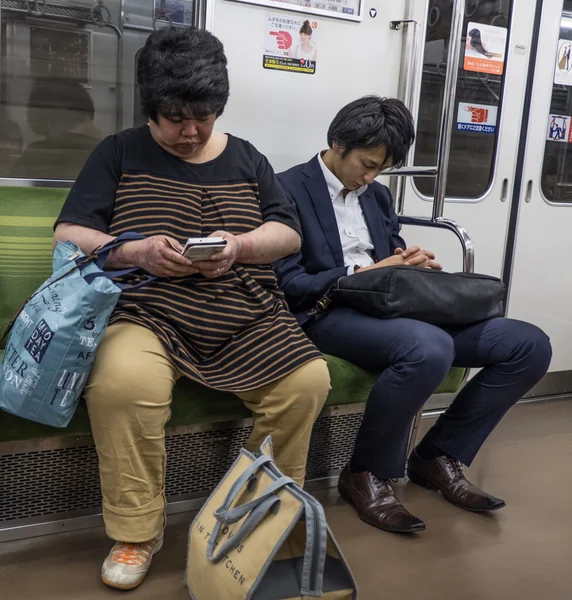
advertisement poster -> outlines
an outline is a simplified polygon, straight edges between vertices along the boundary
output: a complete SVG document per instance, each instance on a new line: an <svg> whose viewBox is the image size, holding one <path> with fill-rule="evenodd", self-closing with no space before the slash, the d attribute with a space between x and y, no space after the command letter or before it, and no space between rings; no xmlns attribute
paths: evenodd
<svg viewBox="0 0 572 600"><path fill-rule="evenodd" d="M364 0L235 0L235 1L264 6L272 9L276 8L321 16L325 16L352 21L363 21L363 13Z"/></svg>
<svg viewBox="0 0 572 600"><path fill-rule="evenodd" d="M503 75L507 37L507 29L503 27L499 27L476 23L469 22L467 28L466 42L464 62L464 70L497 75Z"/></svg>
<svg viewBox="0 0 572 600"><path fill-rule="evenodd" d="M457 131L464 131L491 134L494 134L496 130L498 107L491 105L485 105L460 102L458 107L457 120Z"/></svg>
<svg viewBox="0 0 572 600"><path fill-rule="evenodd" d="M549 117L549 122L547 134L547 140L551 141L567 143L572 143L572 132L570 126L571 118L570 116L556 115L551 114Z"/></svg>
<svg viewBox="0 0 572 600"><path fill-rule="evenodd" d="M173 24L186 25L193 26L193 2L189 0L155 0L154 5L154 20L166 22Z"/></svg>
<svg viewBox="0 0 572 600"><path fill-rule="evenodd" d="M265 25L263 60L263 68L273 70L288 71L312 75L315 74L318 57L317 38L318 23L314 20L283 13L267 14Z"/></svg>
<svg viewBox="0 0 572 600"><path fill-rule="evenodd" d="M568 40L559 40L554 79L554 83L558 85L572 86L572 41Z"/></svg>

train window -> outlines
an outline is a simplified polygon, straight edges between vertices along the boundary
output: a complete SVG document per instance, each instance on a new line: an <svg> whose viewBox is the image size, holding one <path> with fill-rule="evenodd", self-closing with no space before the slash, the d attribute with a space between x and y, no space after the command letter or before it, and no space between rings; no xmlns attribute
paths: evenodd
<svg viewBox="0 0 572 600"><path fill-rule="evenodd" d="M572 203L572 163L569 150L570 142L570 125L572 118L572 0L564 0L563 11L560 30L550 110L547 127L547 138L541 176L541 187L544 197L551 202L564 203Z"/></svg>
<svg viewBox="0 0 572 600"><path fill-rule="evenodd" d="M135 77L138 54L150 33L157 27L191 25L195 17L195 0L61 0L53 3L40 0L11 0L0 4L0 178L73 180L97 144L106 136L122 129L143 123Z"/></svg>
<svg viewBox="0 0 572 600"><path fill-rule="evenodd" d="M466 0L463 30L466 34L471 23L471 32L476 31L475 35L463 37L456 94L455 119L457 125L453 127L446 196L474 200L484 195L492 180L499 121L505 69L478 67L489 73L465 69L464 59L469 49L485 58L494 60L496 55L486 47L479 31L479 25L488 26L487 31L506 40L510 21L511 0ZM449 0L431 0L429 4L419 112L418 117L414 164L421 165L436 165L439 128L439 120L434 117L441 114L444 92L444 87L453 3ZM434 180L429 178L416 178L415 185L421 194L432 198L434 191ZM491 72L502 70L502 75Z"/></svg>

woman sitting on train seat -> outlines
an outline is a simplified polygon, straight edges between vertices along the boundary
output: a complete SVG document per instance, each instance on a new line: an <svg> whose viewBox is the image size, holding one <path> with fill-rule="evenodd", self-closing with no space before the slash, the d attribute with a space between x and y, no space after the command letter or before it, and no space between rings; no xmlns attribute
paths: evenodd
<svg viewBox="0 0 572 600"><path fill-rule="evenodd" d="M116 269L137 266L161 278L147 286L122 295L99 348L85 395L99 458L104 517L107 534L117 541L102 566L102 581L113 587L130 590L142 582L154 554L162 547L165 518L165 426L170 416L171 392L176 379L182 376L218 390L234 392L254 413L254 428L248 447L256 449L268 434L272 434L276 461L284 473L303 483L311 429L329 393L329 375L325 361L288 312L271 263L301 248L300 227L295 207L278 183L267 159L245 140L213 131L215 121L222 113L229 95L227 62L221 42L210 33L190 28L167 28L151 33L141 54L137 75L148 124L107 137L93 152L71 190L56 224L55 240L74 240L86 253L124 232L135 231L149 236L143 241L130 242L111 254L106 266ZM192 263L176 251L188 237L220 236L227 240L226 248L211 259Z"/></svg>
<svg viewBox="0 0 572 600"><path fill-rule="evenodd" d="M288 302L310 339L324 352L346 359L365 369L381 374L369 397L351 461L342 472L339 482L340 495L352 503L361 519L375 527L394 532L415 532L425 529L424 521L406 511L395 494L390 480L405 475L407 440L413 418L453 366L483 368L461 391L409 457L407 473L412 482L440 491L446 500L459 507L470 511L488 511L501 508L506 504L470 483L463 474L462 463L470 465L479 449L506 412L546 373L552 356L549 339L537 326L501 317L463 328L445 329L412 319L377 319L341 305L317 316L313 310L318 300L340 279L354 273L394 265L419 265L440 270L433 253L414 246L408 248L399 234L399 225L388 189L374 180L384 168L402 165L414 140L414 124L410 112L399 100L368 97L350 103L337 114L328 131L328 148L309 161L277 176L298 207L304 240L300 253L278 261L275 266Z"/></svg>

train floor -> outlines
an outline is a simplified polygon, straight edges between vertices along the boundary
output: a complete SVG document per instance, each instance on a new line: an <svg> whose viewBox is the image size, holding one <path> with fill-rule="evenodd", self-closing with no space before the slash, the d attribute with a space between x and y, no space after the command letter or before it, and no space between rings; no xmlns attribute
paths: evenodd
<svg viewBox="0 0 572 600"><path fill-rule="evenodd" d="M326 506L329 523L356 577L362 600L393 599L406 600L571 600L572 590L572 400L522 404L511 411L492 435L468 472L472 481L507 501L507 508L490 515L468 513L449 505L437 494L411 484L399 485L399 493L408 508L427 522L427 531L412 537L394 535L377 530L359 521L352 508L341 501L334 489L317 494ZM89 600L128 597L134 600L182 600L189 597L183 583L187 531L192 515L187 513L170 518L163 549L155 558L147 579L139 589L128 593L108 589L99 580L99 566L111 546L102 528L92 529L0 544L0 599L5 600Z"/></svg>

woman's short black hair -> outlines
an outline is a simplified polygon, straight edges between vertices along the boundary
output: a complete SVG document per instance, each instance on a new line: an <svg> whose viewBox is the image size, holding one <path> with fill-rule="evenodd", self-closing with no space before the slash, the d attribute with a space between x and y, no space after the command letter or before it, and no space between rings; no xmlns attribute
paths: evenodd
<svg viewBox="0 0 572 600"><path fill-rule="evenodd" d="M140 87L141 103L145 115L156 121L159 114L167 117L192 118L205 118L212 114L221 115L229 96L229 84L227 68L227 61L222 43L209 32L191 27L178 28L168 27L153 32L148 38L139 58L137 70L137 80Z"/></svg>
<svg viewBox="0 0 572 600"><path fill-rule="evenodd" d="M392 160L392 166L397 167L404 165L409 149L415 140L415 130L413 118L410 112L400 100L383 98L376 96L367 96L352 102L341 109L332 122L328 131L328 144L331 149L335 142L344 148L342 156L346 156L351 150L358 148L374 148L385 147L387 158Z"/></svg>
<svg viewBox="0 0 572 600"><path fill-rule="evenodd" d="M301 34L305 34L309 36L311 36L313 32L312 33L312 28L309 21L305 20L300 29L299 33Z"/></svg>

